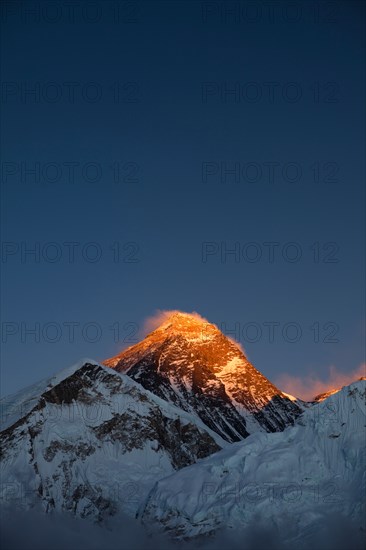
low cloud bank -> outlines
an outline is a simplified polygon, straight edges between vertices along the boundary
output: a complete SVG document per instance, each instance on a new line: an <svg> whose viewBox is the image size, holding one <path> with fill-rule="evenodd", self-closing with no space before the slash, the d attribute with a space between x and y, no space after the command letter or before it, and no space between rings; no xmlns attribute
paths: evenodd
<svg viewBox="0 0 366 550"><path fill-rule="evenodd" d="M1 545L4 550L82 550L219 550L226 547L232 550L293 550L294 543L299 550L345 550L363 550L363 540L364 534L357 524L342 516L333 514L323 517L295 542L284 542L286 533L259 520L253 525L241 530L225 529L214 536L192 541L174 542L161 535L148 535L139 521L120 515L112 520L108 527L91 524L88 520L76 519L66 514L45 514L34 510L23 512L9 511L1 513Z"/></svg>

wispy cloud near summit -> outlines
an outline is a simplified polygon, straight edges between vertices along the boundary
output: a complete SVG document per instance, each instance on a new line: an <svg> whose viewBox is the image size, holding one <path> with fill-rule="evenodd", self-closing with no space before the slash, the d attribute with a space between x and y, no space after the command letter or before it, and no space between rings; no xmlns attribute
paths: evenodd
<svg viewBox="0 0 366 550"><path fill-rule="evenodd" d="M143 336L153 331L166 321L168 320L168 318L175 314L183 314L189 315L205 323L209 324L209 321L196 312L185 312L178 310L162 310L158 309L154 314L146 318L143 324L142 331Z"/></svg>

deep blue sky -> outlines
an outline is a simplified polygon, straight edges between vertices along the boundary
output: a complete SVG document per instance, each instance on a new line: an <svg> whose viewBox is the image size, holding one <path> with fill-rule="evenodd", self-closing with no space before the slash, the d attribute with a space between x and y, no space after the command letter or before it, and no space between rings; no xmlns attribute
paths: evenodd
<svg viewBox="0 0 366 550"><path fill-rule="evenodd" d="M343 373L353 371L364 360L363 336L364 166L365 128L364 89L364 4L360 2L320 2L317 14L312 2L274 2L270 11L264 2L120 2L120 21L114 17L117 2L76 2L73 17L62 2L14 3L3 16L2 103L3 112L2 233L3 244L2 325L2 396L67 366L85 355L102 361L128 344L115 341L110 326L120 324L122 340L157 309L194 310L227 330L237 322L241 331L254 322L263 335L251 344L242 332L241 341L255 366L274 381L282 374L305 377L312 373L325 380L331 364ZM291 343L280 332L291 321L303 330L297 342ZM92 327L83 339L82 330L88 322L97 323L102 335L94 344ZM303 254L297 263L283 259L295 252L288 243L295 242ZM22 249L40 246L41 259L22 255ZM219 253L236 245L242 254L239 260ZM219 174L236 163L241 171L236 182L232 175ZM267 322L279 322L273 342L269 342ZM42 172L39 181L23 170L38 165ZM66 242L77 242L74 261L70 263ZM266 242L277 242L273 263L269 261ZM210 241L214 253L202 261L202 246ZM96 243L102 258L93 263L86 259L97 251L89 242ZM23 331L37 326L41 332L39 340ZM322 342L336 327L338 342ZM77 323L73 343L65 324ZM48 243L55 243L61 256L58 262L49 262L56 249ZM52 344L54 333L47 323L56 323L61 332ZM268 162L277 164L272 182L268 177ZM314 324L319 322L320 342L314 342ZM262 252L261 260L249 262L256 250ZM114 261L116 244L120 243L120 261ZM235 96L223 92L234 87L241 92ZM114 180L116 162L120 168L119 182ZM69 163L75 163L73 179L68 172ZM27 95L25 89L36 88L36 95ZM120 93L116 101L117 81Z"/></svg>

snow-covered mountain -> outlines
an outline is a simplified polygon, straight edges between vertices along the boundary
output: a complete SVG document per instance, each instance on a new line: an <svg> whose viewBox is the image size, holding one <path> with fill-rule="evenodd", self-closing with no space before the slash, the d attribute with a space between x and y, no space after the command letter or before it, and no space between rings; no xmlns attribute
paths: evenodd
<svg viewBox="0 0 366 550"><path fill-rule="evenodd" d="M102 523L112 516L118 519L125 514L139 526L166 532L175 539L188 539L215 534L224 527L236 531L258 523L258 517L277 532L287 531L280 539L299 548L321 525L326 513L331 511L349 519L359 532L362 527L365 451L365 379L310 403L305 403L280 391L252 366L236 343L225 337L217 328L197 316L179 313L171 316L141 342L102 364L88 359L1 401L1 504L9 511L41 508L46 512L64 513Z"/></svg>
<svg viewBox="0 0 366 550"><path fill-rule="evenodd" d="M307 548L314 533L320 534L330 516L334 524L332 528L336 531L336 524L346 518L350 521L357 541L365 535L365 457L365 411L366 381L361 379L305 411L293 426L280 433L257 433L199 462L157 482L140 514L144 523L149 526L160 525L160 529L171 533L174 538L183 539L205 535L211 535L222 528L240 530L253 526L271 528L282 543L297 548ZM349 540L347 548L362 548Z"/></svg>
<svg viewBox="0 0 366 550"><path fill-rule="evenodd" d="M141 342L125 350L120 354L104 362L104 364L126 374L163 399L187 411L198 415L205 424L229 442L238 441L259 430L269 432L280 431L293 423L295 418L303 411L298 404L290 399L261 374L247 359L238 344L229 339L214 325L196 315L181 313L174 313Z"/></svg>
<svg viewBox="0 0 366 550"><path fill-rule="evenodd" d="M9 483L20 506L26 508L40 502L46 511L67 510L78 516L100 519L119 510L134 514L157 480L248 436L250 431L281 430L299 415L301 409L277 389L250 364L236 344L227 339L216 327L193 315L175 314L141 342L101 365L92 360L85 360L1 401L2 478L7 482L1 487L6 492Z"/></svg>
<svg viewBox="0 0 366 550"><path fill-rule="evenodd" d="M41 503L45 511L69 511L78 516L100 520L121 510L133 515L157 479L219 450L228 444L216 433L212 431L197 418L154 395L128 377L96 363L83 362L2 402L4 425L1 433L2 489L3 502L25 509Z"/></svg>

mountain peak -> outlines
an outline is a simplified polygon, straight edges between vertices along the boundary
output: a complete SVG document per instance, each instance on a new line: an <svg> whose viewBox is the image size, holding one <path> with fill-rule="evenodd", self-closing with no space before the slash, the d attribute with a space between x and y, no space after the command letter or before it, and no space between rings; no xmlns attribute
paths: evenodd
<svg viewBox="0 0 366 550"><path fill-rule="evenodd" d="M161 312L154 317L148 320L147 325L148 333L145 338L146 342L169 339L173 337L182 337L197 344L208 342L211 338L224 337L218 327L207 320L196 312L188 313L175 310L170 311L165 311Z"/></svg>
<svg viewBox="0 0 366 550"><path fill-rule="evenodd" d="M150 329L154 329L142 341L126 349L116 356L106 360L103 364L128 375L151 392L185 410L194 412L213 430L228 441L237 441L255 430L278 431L289 425L300 412L300 408L284 395L249 362L239 345L222 333L217 326L195 313L186 313L178 311L165 311L160 313L151 319Z"/></svg>
<svg viewBox="0 0 366 550"><path fill-rule="evenodd" d="M213 330L218 331L218 328L196 313L188 313L177 311L167 312L165 318L162 322L151 334L169 331L177 333L197 333L205 337L206 333Z"/></svg>
<svg viewBox="0 0 366 550"><path fill-rule="evenodd" d="M175 324L173 325L180 324L202 324L208 322L197 314L178 311L175 311L167 315L169 316L167 318L160 326L168 324Z"/></svg>
<svg viewBox="0 0 366 550"><path fill-rule="evenodd" d="M173 313L169 316L169 320L173 322L183 322L181 321L190 322L207 322L204 318L197 314L193 313L189 313L178 311Z"/></svg>

